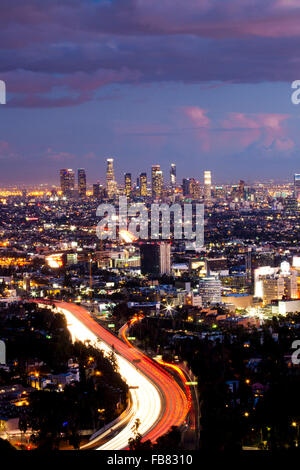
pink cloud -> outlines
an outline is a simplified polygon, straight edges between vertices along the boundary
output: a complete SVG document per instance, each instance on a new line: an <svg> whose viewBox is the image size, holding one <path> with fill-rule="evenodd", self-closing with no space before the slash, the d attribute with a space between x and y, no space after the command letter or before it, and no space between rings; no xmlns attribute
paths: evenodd
<svg viewBox="0 0 300 470"><path fill-rule="evenodd" d="M185 115L191 119L194 123L196 126L200 127L209 128L211 125L211 120L206 116L207 112L207 110L201 108L196 106L189 106L183 108Z"/></svg>
<svg viewBox="0 0 300 470"><path fill-rule="evenodd" d="M195 139L200 142L200 146L203 151L218 150L239 151L244 150L249 146L254 145L258 148L264 149L273 147L280 152L288 152L294 148L295 144L293 140L287 135L288 130L285 124L289 117L289 114L269 113L229 113L221 120L213 120L207 116L208 111L198 107L189 107L184 109L184 113L196 128L189 129L194 131Z"/></svg>
<svg viewBox="0 0 300 470"><path fill-rule="evenodd" d="M229 129L235 131L237 139L242 147L245 147L255 142L264 147L269 147L273 145L280 151L290 150L294 146L294 142L286 136L287 129L285 128L284 124L290 116L286 114L267 113L265 114L260 113L256 114L230 113L228 117L221 122L221 127L224 129Z"/></svg>

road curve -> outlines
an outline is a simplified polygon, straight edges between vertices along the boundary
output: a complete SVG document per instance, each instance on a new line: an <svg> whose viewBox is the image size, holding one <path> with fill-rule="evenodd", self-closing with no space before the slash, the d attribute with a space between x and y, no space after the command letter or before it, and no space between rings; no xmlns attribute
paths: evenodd
<svg viewBox="0 0 300 470"><path fill-rule="evenodd" d="M126 380L129 386L139 386L135 389L131 389L134 413L132 418L123 430L98 449L103 450L117 450L126 448L128 444L128 439L132 434L131 428L136 418L140 419L141 423L139 431L143 436L143 440L149 439L154 443L160 435L165 433L173 426L178 426L184 422L189 410L189 403L185 393L171 375L153 361L130 345L125 343L97 323L84 308L72 303L57 301L36 301L42 304L55 305L56 310L62 312L66 316L68 327L73 337L83 341L88 339L102 349L108 352L113 348L117 356L120 372Z"/></svg>

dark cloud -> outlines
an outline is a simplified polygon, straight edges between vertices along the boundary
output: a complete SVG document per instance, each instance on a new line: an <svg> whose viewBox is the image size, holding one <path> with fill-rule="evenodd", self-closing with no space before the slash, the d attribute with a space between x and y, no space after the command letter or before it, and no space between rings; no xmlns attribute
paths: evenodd
<svg viewBox="0 0 300 470"><path fill-rule="evenodd" d="M300 9L296 0L287 1L281 0L214 0L152 0L117 0L107 1L69 0L62 2L58 0L2 0L0 21L1 35L0 51L1 55L0 72L1 78L7 80L8 90L12 95L8 105L31 106L70 106L94 99L98 89L109 84L175 81L194 83L215 81L237 83L253 83L265 81L291 81L298 77L297 39L300 35Z"/></svg>

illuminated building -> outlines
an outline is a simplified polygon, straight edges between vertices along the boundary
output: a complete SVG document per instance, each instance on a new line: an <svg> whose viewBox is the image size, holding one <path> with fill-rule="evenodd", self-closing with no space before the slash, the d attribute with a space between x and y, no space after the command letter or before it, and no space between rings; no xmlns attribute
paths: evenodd
<svg viewBox="0 0 300 470"><path fill-rule="evenodd" d="M199 279L199 293L202 298L203 305L206 306L210 304L221 303L221 291L222 287L221 282L219 278L214 276L210 276Z"/></svg>
<svg viewBox="0 0 300 470"><path fill-rule="evenodd" d="M46 257L45 260L48 266L55 269L59 268L63 266L63 254L61 253L55 253L57 254L53 254Z"/></svg>
<svg viewBox="0 0 300 470"><path fill-rule="evenodd" d="M100 191L100 184L98 183L94 183L93 186L93 197L96 199L100 199L101 192Z"/></svg>
<svg viewBox="0 0 300 470"><path fill-rule="evenodd" d="M132 178L131 173L125 173L124 177L125 181L125 194L128 198L131 194L132 188Z"/></svg>
<svg viewBox="0 0 300 470"><path fill-rule="evenodd" d="M145 173L141 173L139 178L140 194L141 197L146 197L147 195L147 174Z"/></svg>
<svg viewBox="0 0 300 470"><path fill-rule="evenodd" d="M108 183L112 181L114 181L114 168L113 164L114 160L113 158L107 158L107 167L106 178L106 182Z"/></svg>
<svg viewBox="0 0 300 470"><path fill-rule="evenodd" d="M201 187L200 182L193 179L192 188L192 195L194 199L199 200L201 197Z"/></svg>
<svg viewBox="0 0 300 470"><path fill-rule="evenodd" d="M81 198L85 198L86 196L86 173L84 169L78 169L78 191L79 195Z"/></svg>
<svg viewBox="0 0 300 470"><path fill-rule="evenodd" d="M208 275L212 274L214 272L218 272L227 271L228 269L228 265L227 258L225 257L221 257L217 258L206 258L205 262L206 266L206 270Z"/></svg>
<svg viewBox="0 0 300 470"><path fill-rule="evenodd" d="M188 292L190 293L185 294L185 298L184 301L185 305L193 306L194 307L201 308L202 306L202 298L200 295L196 295L192 292Z"/></svg>
<svg viewBox="0 0 300 470"><path fill-rule="evenodd" d="M169 274L171 270L171 265L170 244L166 242L162 242L158 243L145 243L140 246L141 270L142 274L151 274L158 275Z"/></svg>
<svg viewBox="0 0 300 470"><path fill-rule="evenodd" d="M298 313L300 310L300 300L282 300L278 302L278 313L281 315L285 315L289 313Z"/></svg>
<svg viewBox="0 0 300 470"><path fill-rule="evenodd" d="M297 299L297 270L291 270L289 263L283 262L280 267L275 268L268 266L261 267L255 270L254 274L255 284L255 297L263 299L264 304L268 304L273 300L280 300L284 298L289 299Z"/></svg>
<svg viewBox="0 0 300 470"><path fill-rule="evenodd" d="M152 197L155 199L159 199L161 196L163 184L163 175L159 165L152 165Z"/></svg>
<svg viewBox="0 0 300 470"><path fill-rule="evenodd" d="M204 171L204 198L206 203L209 204L211 203L211 171Z"/></svg>
<svg viewBox="0 0 300 470"><path fill-rule="evenodd" d="M300 201L300 174L295 174L294 177L294 192L295 198L299 203Z"/></svg>
<svg viewBox="0 0 300 470"><path fill-rule="evenodd" d="M183 179L182 188L183 192L183 196L188 196L190 193L190 178L185 178Z"/></svg>
<svg viewBox="0 0 300 470"><path fill-rule="evenodd" d="M252 306L253 304L253 295L237 293L231 293L231 294L224 296L222 296L222 302L226 304L233 305L235 308L240 309L245 309Z"/></svg>
<svg viewBox="0 0 300 470"><path fill-rule="evenodd" d="M200 183L193 178L185 178L182 185L183 191L183 195L186 196L190 196L194 199L200 199L201 195L201 188Z"/></svg>
<svg viewBox="0 0 300 470"><path fill-rule="evenodd" d="M115 180L114 172L114 168L113 164L114 160L113 158L108 158L107 161L106 181L106 185L107 195L109 199L114 198L112 197L116 196L117 190L117 184Z"/></svg>
<svg viewBox="0 0 300 470"><path fill-rule="evenodd" d="M60 172L60 182L62 194L66 196L70 196L75 186L75 175L73 170L71 169L61 169Z"/></svg>
<svg viewBox="0 0 300 470"><path fill-rule="evenodd" d="M215 187L215 196L218 200L219 199L225 198L225 190L224 192L223 186L217 186L219 187Z"/></svg>
<svg viewBox="0 0 300 470"><path fill-rule="evenodd" d="M173 162L171 165L170 174L170 180L171 188L174 189L175 189L176 185L176 166Z"/></svg>
<svg viewBox="0 0 300 470"><path fill-rule="evenodd" d="M269 303L273 300L278 300L283 298L284 294L284 280L282 277L274 276L275 277L270 276L266 276L261 280L262 284L262 293L263 293L262 297L264 304L268 304Z"/></svg>
<svg viewBox="0 0 300 470"><path fill-rule="evenodd" d="M24 266L30 264L31 260L29 259L18 257L0 257L0 267L22 266Z"/></svg>
<svg viewBox="0 0 300 470"><path fill-rule="evenodd" d="M242 180L240 180L239 183L237 190L238 194L238 198L241 200L242 199L244 199L245 193L245 182Z"/></svg>

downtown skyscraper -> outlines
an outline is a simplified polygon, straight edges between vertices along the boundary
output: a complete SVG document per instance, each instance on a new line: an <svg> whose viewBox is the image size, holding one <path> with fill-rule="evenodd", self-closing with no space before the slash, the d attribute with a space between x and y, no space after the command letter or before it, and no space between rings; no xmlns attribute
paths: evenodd
<svg viewBox="0 0 300 470"><path fill-rule="evenodd" d="M295 198L299 203L300 201L300 174L294 174L294 192Z"/></svg>
<svg viewBox="0 0 300 470"><path fill-rule="evenodd" d="M117 184L115 180L114 171L114 165L113 167L114 159L112 158L107 158L107 162L106 181L106 186L107 196L110 200L111 199L116 195L117 191Z"/></svg>
<svg viewBox="0 0 300 470"><path fill-rule="evenodd" d="M86 173L84 169L78 169L78 193L81 199L86 197L87 184L86 183Z"/></svg>
<svg viewBox="0 0 300 470"><path fill-rule="evenodd" d="M124 178L125 191L125 195L128 197L130 197L132 190L132 177L131 173L125 173Z"/></svg>
<svg viewBox="0 0 300 470"><path fill-rule="evenodd" d="M174 190L176 186L176 166L173 162L171 165L170 174L170 181L171 189Z"/></svg>
<svg viewBox="0 0 300 470"><path fill-rule="evenodd" d="M211 184L212 180L211 175L211 171L204 171L204 199L206 204L210 205L211 203Z"/></svg>
<svg viewBox="0 0 300 470"><path fill-rule="evenodd" d="M73 170L71 169L61 169L60 172L60 182L61 190L64 196L70 196L75 187L75 174Z"/></svg>
<svg viewBox="0 0 300 470"><path fill-rule="evenodd" d="M140 196L143 197L147 197L147 174L145 173L141 173L139 178Z"/></svg>
<svg viewBox="0 0 300 470"><path fill-rule="evenodd" d="M160 165L152 165L152 197L155 199L159 199L161 196L163 185L163 174L161 170Z"/></svg>

